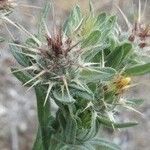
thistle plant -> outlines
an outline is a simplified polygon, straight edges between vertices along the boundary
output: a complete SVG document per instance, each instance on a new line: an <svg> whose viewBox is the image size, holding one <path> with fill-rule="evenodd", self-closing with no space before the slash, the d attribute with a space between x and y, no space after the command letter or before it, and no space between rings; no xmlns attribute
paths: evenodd
<svg viewBox="0 0 150 150"><path fill-rule="evenodd" d="M13 55L18 62L19 66L11 69L12 73L26 86L30 89L34 87L37 101L37 110L39 125L36 139L32 150L81 150L85 149L90 150L119 150L120 148L116 145L110 142L106 141L98 134L101 126L108 127L114 129L129 127L137 125L137 122L119 122L116 114L120 112L120 108L124 107L133 111L139 112L134 107L140 103L141 103L141 99L134 100L123 97L124 92L136 83L132 83L132 77L145 74L150 72L150 62L149 62L137 52L137 46L128 38L130 31L126 37L122 38L123 34L118 31L117 17L106 13L100 13L99 15L95 15L92 3L89 4L89 11L85 16L78 5L74 7L64 24L58 27L57 27L54 21L52 32L47 31L49 30L46 24L46 20L49 10L52 6L48 1L42 11L37 34L30 34L31 36L24 42L14 42L10 43L10 48ZM51 109L54 102L58 107L54 115ZM134 61L138 57L143 61ZM138 49L142 49L144 47L139 46Z"/></svg>

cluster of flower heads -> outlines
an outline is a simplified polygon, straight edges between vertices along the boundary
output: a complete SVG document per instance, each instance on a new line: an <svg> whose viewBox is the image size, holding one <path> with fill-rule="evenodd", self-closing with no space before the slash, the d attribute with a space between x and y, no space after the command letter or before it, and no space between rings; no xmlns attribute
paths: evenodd
<svg viewBox="0 0 150 150"><path fill-rule="evenodd" d="M134 13L130 15L133 15L134 18L131 22L128 18L120 8L118 7L119 12L121 13L126 23L128 30L124 32L128 41L132 43L134 47L135 55L137 56L136 61L140 61L144 63L146 59L148 63L149 61L149 57L150 53L149 48L150 50L150 24L148 20L146 20L145 15L147 3L147 1L146 0L143 9L142 7L141 0L139 0L138 6L138 10L136 14ZM144 57L144 62L143 60Z"/></svg>
<svg viewBox="0 0 150 150"><path fill-rule="evenodd" d="M16 1L14 0L0 0L0 10L8 10L16 6Z"/></svg>
<svg viewBox="0 0 150 150"><path fill-rule="evenodd" d="M138 46L141 48L143 48L149 46L149 43L147 42L150 42L150 27L149 23L148 25L137 23L135 23L132 30L132 33L129 37L129 41L134 42L138 42Z"/></svg>

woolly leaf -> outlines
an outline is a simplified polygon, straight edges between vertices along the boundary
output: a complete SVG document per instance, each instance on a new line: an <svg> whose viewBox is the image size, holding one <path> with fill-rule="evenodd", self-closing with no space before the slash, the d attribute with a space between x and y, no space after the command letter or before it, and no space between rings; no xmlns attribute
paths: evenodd
<svg viewBox="0 0 150 150"><path fill-rule="evenodd" d="M124 102L127 104L133 107L135 106L139 106L143 104L144 100L142 99L128 99Z"/></svg>
<svg viewBox="0 0 150 150"><path fill-rule="evenodd" d="M106 21L107 14L104 12L100 14L99 14L97 18L96 24L103 25L101 24L105 22L103 21Z"/></svg>
<svg viewBox="0 0 150 150"><path fill-rule="evenodd" d="M93 112L91 120L91 127L88 133L83 140L86 141L87 141L92 138L95 137L98 131L99 127L99 123L97 121L96 116Z"/></svg>
<svg viewBox="0 0 150 150"><path fill-rule="evenodd" d="M104 139L97 138L94 138L88 142L91 143L93 145L95 145L96 150L121 150L120 147L119 147L115 144L104 140Z"/></svg>
<svg viewBox="0 0 150 150"><path fill-rule="evenodd" d="M23 54L19 52L23 51L17 47L13 45L10 45L10 49L12 54L19 64L25 67L29 66L30 62L28 58L26 58L28 57Z"/></svg>
<svg viewBox="0 0 150 150"><path fill-rule="evenodd" d="M62 103L69 104L70 103L74 103L75 101L75 99L65 91L64 93L59 92L61 91L55 90L53 92L54 99L57 100Z"/></svg>
<svg viewBox="0 0 150 150"><path fill-rule="evenodd" d="M79 149L77 150L95 150L94 146L91 146L93 145L88 142L84 142L86 143L82 143L84 144L80 146L76 146L76 149L73 150Z"/></svg>
<svg viewBox="0 0 150 150"><path fill-rule="evenodd" d="M125 128L132 127L138 125L138 123L137 122L133 122L119 123L114 122L109 120L109 119L102 117L98 117L99 123L100 123L110 128Z"/></svg>
<svg viewBox="0 0 150 150"><path fill-rule="evenodd" d="M115 26L116 22L116 16L112 16L108 19L107 19L103 25L104 26L100 26L99 29L101 31L102 37L103 42L105 38L107 38L110 33L113 33L113 30Z"/></svg>
<svg viewBox="0 0 150 150"><path fill-rule="evenodd" d="M99 40L101 36L101 32L99 30L95 30L97 31L93 31L85 40L83 40L81 47L84 48L90 46L94 46Z"/></svg>
<svg viewBox="0 0 150 150"><path fill-rule="evenodd" d="M16 71L19 69L15 68L11 68L11 70L14 76L20 81L24 84L33 78L32 77L30 74L20 71ZM25 86L32 86L33 82L30 82L30 83Z"/></svg>
<svg viewBox="0 0 150 150"><path fill-rule="evenodd" d="M43 8L38 22L39 22L38 25L38 37L37 35L38 39L42 40L41 39L45 38L45 32L46 34L45 27L44 23L46 19L48 16L51 5L50 1L48 0L46 0L45 5Z"/></svg>
<svg viewBox="0 0 150 150"><path fill-rule="evenodd" d="M78 97L80 97L86 100L93 100L93 93L92 92L85 84L81 83L80 87L78 84L71 83L73 84L70 84L69 87L71 87L71 95Z"/></svg>
<svg viewBox="0 0 150 150"><path fill-rule="evenodd" d="M126 43L118 47L113 51L110 53L106 59L106 66L108 66L114 68L118 68L126 58L129 53L130 53L132 49L132 45L128 43Z"/></svg>
<svg viewBox="0 0 150 150"><path fill-rule="evenodd" d="M148 64L137 65L130 68L125 69L124 74L128 76L136 76L143 75L149 73L150 73L150 63L146 63Z"/></svg>
<svg viewBox="0 0 150 150"><path fill-rule="evenodd" d="M85 80L87 82L91 82L104 81L111 80L109 79L113 78L116 73L116 71L114 69L107 67L99 69L90 69L92 70L88 69L90 70L86 69L83 69L81 73L80 74L81 78Z"/></svg>
<svg viewBox="0 0 150 150"><path fill-rule="evenodd" d="M64 133L66 137L66 143L69 143L74 144L76 140L76 136L77 126L76 120L74 118L68 117L66 122L66 126L65 133Z"/></svg>
<svg viewBox="0 0 150 150"><path fill-rule="evenodd" d="M67 35L68 35L72 34L79 25L80 24L82 20L82 16L81 11L79 6L78 6L74 7L74 8L70 14L70 15L64 24L63 29L64 33Z"/></svg>

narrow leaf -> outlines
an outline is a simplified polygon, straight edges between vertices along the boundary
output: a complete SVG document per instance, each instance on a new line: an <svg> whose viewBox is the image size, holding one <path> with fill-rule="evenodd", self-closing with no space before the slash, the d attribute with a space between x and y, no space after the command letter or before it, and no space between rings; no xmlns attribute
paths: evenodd
<svg viewBox="0 0 150 150"><path fill-rule="evenodd" d="M144 101L143 99L128 99L124 102L127 104L133 107L142 105Z"/></svg>
<svg viewBox="0 0 150 150"><path fill-rule="evenodd" d="M83 79L87 82L93 82L102 81L106 81L112 78L113 78L113 77L116 73L116 71L114 69L107 67L103 68L102 68L98 70L99 69L95 70L97 69L89 70L91 69L87 70L89 69L83 69L81 73L80 74L82 79Z"/></svg>
<svg viewBox="0 0 150 150"><path fill-rule="evenodd" d="M63 29L64 33L67 35L68 35L72 34L79 25L80 24L82 20L82 16L81 11L79 6L78 5L75 7L74 8L70 14L70 15L64 24Z"/></svg>
<svg viewBox="0 0 150 150"><path fill-rule="evenodd" d="M92 119L91 123L91 127L90 130L83 140L88 141L90 139L95 137L98 131L99 127L99 123L97 121L96 115L94 112L92 115L91 121Z"/></svg>
<svg viewBox="0 0 150 150"><path fill-rule="evenodd" d="M38 36L36 36L40 39L44 39L42 38L45 37L46 31L45 32L45 27L44 23L48 16L51 4L49 0L46 0L45 5L43 8L42 13L41 11L41 15L39 19L38 30Z"/></svg>
<svg viewBox="0 0 150 150"><path fill-rule="evenodd" d="M110 53L106 59L106 66L112 67L115 68L121 67L120 66L122 63L124 61L131 50L132 49L132 45L128 43L126 43L116 48L115 50Z"/></svg>
<svg viewBox="0 0 150 150"><path fill-rule="evenodd" d="M138 123L137 122L133 122L119 123L114 122L109 120L109 119L102 117L98 117L99 122L104 125L111 128L125 128L132 127L138 125Z"/></svg>
<svg viewBox="0 0 150 150"><path fill-rule="evenodd" d="M101 25L105 22L103 21L106 21L107 14L104 12L102 13L99 15L98 15L96 23L97 24L100 26Z"/></svg>
<svg viewBox="0 0 150 150"><path fill-rule="evenodd" d="M67 95L69 94L65 91L63 94L58 90L54 90L53 93L54 99L60 101L60 102L65 104L74 103L75 101L75 100L71 95Z"/></svg>
<svg viewBox="0 0 150 150"><path fill-rule="evenodd" d="M28 81L32 79L32 76L27 73L26 73L22 71L16 71L19 69L15 68L11 68L11 70L14 76L20 81L24 84L28 82ZM31 82L25 86L32 86L32 84L35 84Z"/></svg>
<svg viewBox="0 0 150 150"><path fill-rule="evenodd" d="M92 143L91 144L96 146L96 150L105 150L103 149L108 150L121 150L120 147L119 148L116 144L103 140L105 139L95 138L94 138L88 142Z"/></svg>
<svg viewBox="0 0 150 150"><path fill-rule="evenodd" d="M77 126L76 120L74 118L68 117L67 121L66 122L66 126L65 133L64 133L66 137L66 143L69 143L74 144L76 140L76 136Z"/></svg>
<svg viewBox="0 0 150 150"><path fill-rule="evenodd" d="M19 64L25 67L29 66L30 62L26 55L22 54L24 53L19 53L23 51L14 45L10 45L10 49L12 54Z"/></svg>
<svg viewBox="0 0 150 150"><path fill-rule="evenodd" d="M85 40L84 39L82 44L81 47L84 48L90 46L92 46L98 42L101 36L101 32L99 30L95 30L97 31L93 31Z"/></svg>
<svg viewBox="0 0 150 150"><path fill-rule="evenodd" d="M143 75L149 73L150 73L150 63L146 63L148 64L137 65L130 68L127 68L124 72L125 75L130 76L136 76Z"/></svg>

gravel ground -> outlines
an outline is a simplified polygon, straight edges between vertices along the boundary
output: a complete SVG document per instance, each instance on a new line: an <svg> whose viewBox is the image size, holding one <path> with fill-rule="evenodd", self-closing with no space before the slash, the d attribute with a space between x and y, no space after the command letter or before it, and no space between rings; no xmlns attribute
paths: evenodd
<svg viewBox="0 0 150 150"><path fill-rule="evenodd" d="M0 150L30 150L33 142L36 131L37 118L36 113L36 105L35 96L33 91L26 92L27 89L21 86L21 83L14 78L10 73L9 66L15 65L15 61L12 57L6 44L0 45ZM116 143L121 144L122 150L149 150L150 148L149 138L150 130L150 120L149 122L150 114L150 99L149 101L150 93L150 74L142 77L135 79L134 78L135 82L141 84L134 87L131 92L127 94L129 97L133 97L144 98L145 102L139 110L145 115L141 116L134 113L126 112L122 114L123 118L125 119L129 118L133 119L137 119L140 123L137 127L119 131L111 132L113 131L105 131L109 133L107 135L102 133L102 136L112 138ZM34 33L36 30L36 26L37 18L39 15L39 10L32 9L25 7L16 8L16 9L12 17L13 18L21 23L20 24L24 25L26 29ZM69 13L69 9L72 7L76 0L56 0L56 15L58 19L63 18ZM104 10L109 10L114 8L110 5L109 0L95 0L95 6L97 11ZM18 40L24 39L25 37L22 33L18 33L16 29L9 26L7 27L12 29L13 34L17 33L13 36ZM39 6L43 3L39 0L28 0L30 1L25 0L21 3ZM4 27L0 25L0 35L7 37L8 33ZM86 0L80 0L81 5L85 10L87 9ZM123 0L119 4L123 6L130 2L130 0L126 0L126 4ZM150 4L148 3L147 7L150 8ZM123 10L127 10L125 6ZM136 3L139 0L135 0Z"/></svg>

